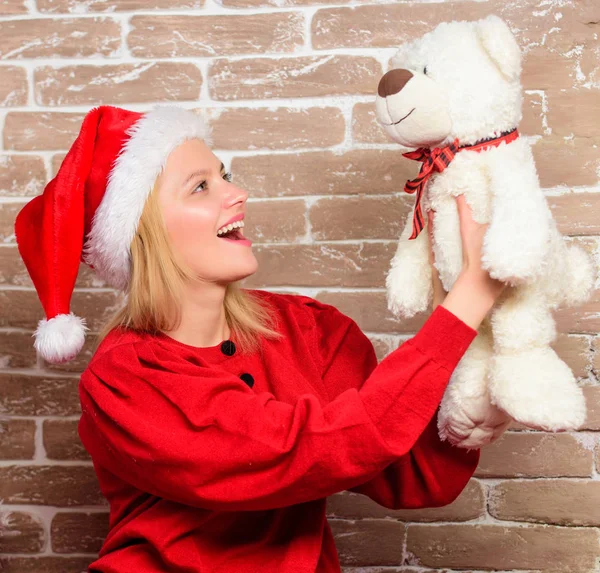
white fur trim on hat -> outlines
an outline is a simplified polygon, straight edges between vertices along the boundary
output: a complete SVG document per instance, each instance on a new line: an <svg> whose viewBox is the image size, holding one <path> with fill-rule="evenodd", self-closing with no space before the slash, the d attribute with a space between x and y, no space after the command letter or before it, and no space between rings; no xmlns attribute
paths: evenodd
<svg viewBox="0 0 600 573"><path fill-rule="evenodd" d="M38 327L34 333L35 340L34 347L44 359L51 363L59 363L68 361L78 354L83 346L85 339L85 333L88 329L85 325L85 319L79 317L71 313L69 314L60 314L50 319L43 319L39 321Z"/></svg>
<svg viewBox="0 0 600 573"><path fill-rule="evenodd" d="M185 140L199 138L211 146L208 127L202 118L192 111L176 106L157 106L146 113L125 132L131 135L120 151L109 174L105 194L94 215L90 232L84 250L84 259L108 284L122 290L126 288L130 275L130 246L135 234L146 201L170 153Z"/></svg>

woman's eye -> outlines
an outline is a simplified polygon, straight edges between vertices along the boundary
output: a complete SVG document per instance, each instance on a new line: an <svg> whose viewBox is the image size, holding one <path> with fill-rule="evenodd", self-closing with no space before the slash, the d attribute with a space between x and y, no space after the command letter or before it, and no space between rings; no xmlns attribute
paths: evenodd
<svg viewBox="0 0 600 573"><path fill-rule="evenodd" d="M205 180L201 182L194 190L195 191L200 188L203 190L206 190L207 181Z"/></svg>
<svg viewBox="0 0 600 573"><path fill-rule="evenodd" d="M194 193L196 190L200 189L204 192L207 188L208 183L205 179L194 189ZM227 173L222 174L222 178L230 183L232 179L232 174L229 172L225 172Z"/></svg>

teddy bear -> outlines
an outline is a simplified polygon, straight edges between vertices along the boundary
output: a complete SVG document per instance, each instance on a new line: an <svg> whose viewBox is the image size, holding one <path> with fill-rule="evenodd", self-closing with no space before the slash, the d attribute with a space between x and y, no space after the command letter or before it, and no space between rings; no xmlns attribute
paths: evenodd
<svg viewBox="0 0 600 573"><path fill-rule="evenodd" d="M477 21L444 22L418 39L402 44L391 60L390 70L379 81L375 104L376 117L392 140L411 150L403 155L422 164L417 179L407 182L403 190L415 196L415 206L407 218L386 276L387 308L398 318L407 318L426 310L432 302L432 270L428 253L431 247L444 290L450 290L462 269L462 249L456 196L464 195L475 221L489 225L484 236L481 265L489 274L507 285L452 375L438 412L439 437L463 448L479 448L496 440L514 419L529 428L551 431L575 430L586 420L585 398L572 372L551 347L557 333L552 311L560 305L576 306L589 298L597 270L590 256L559 233L541 187L529 142L517 130L522 117L521 50L510 29L502 19L494 15ZM429 210L434 210L431 243L427 227Z"/></svg>

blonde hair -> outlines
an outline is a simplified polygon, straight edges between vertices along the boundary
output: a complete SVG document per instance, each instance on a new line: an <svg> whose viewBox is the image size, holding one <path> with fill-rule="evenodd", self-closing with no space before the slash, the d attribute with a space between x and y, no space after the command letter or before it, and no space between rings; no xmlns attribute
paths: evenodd
<svg viewBox="0 0 600 573"><path fill-rule="evenodd" d="M96 341L96 348L113 327L155 334L159 332L172 330L180 324L181 314L178 302L184 281L194 280L193 272L175 260L168 237L157 196L156 183L145 204L136 233L130 245L131 261L131 273L125 305L111 317L98 334ZM272 328L275 317L267 304L247 291L242 290L236 281L227 285L224 302L226 320L236 344L241 352L252 352L260 349L260 337L277 338L283 336Z"/></svg>

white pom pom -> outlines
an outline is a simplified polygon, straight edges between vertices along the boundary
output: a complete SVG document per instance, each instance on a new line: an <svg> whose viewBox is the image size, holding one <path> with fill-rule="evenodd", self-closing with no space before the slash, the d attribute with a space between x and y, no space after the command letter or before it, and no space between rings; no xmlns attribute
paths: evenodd
<svg viewBox="0 0 600 573"><path fill-rule="evenodd" d="M55 364L69 361L77 355L83 346L85 339L85 333L88 329L85 325L85 319L79 317L71 313L72 314L60 314L48 320L44 319L40 320L38 327L34 334L35 339L34 347L46 361Z"/></svg>

